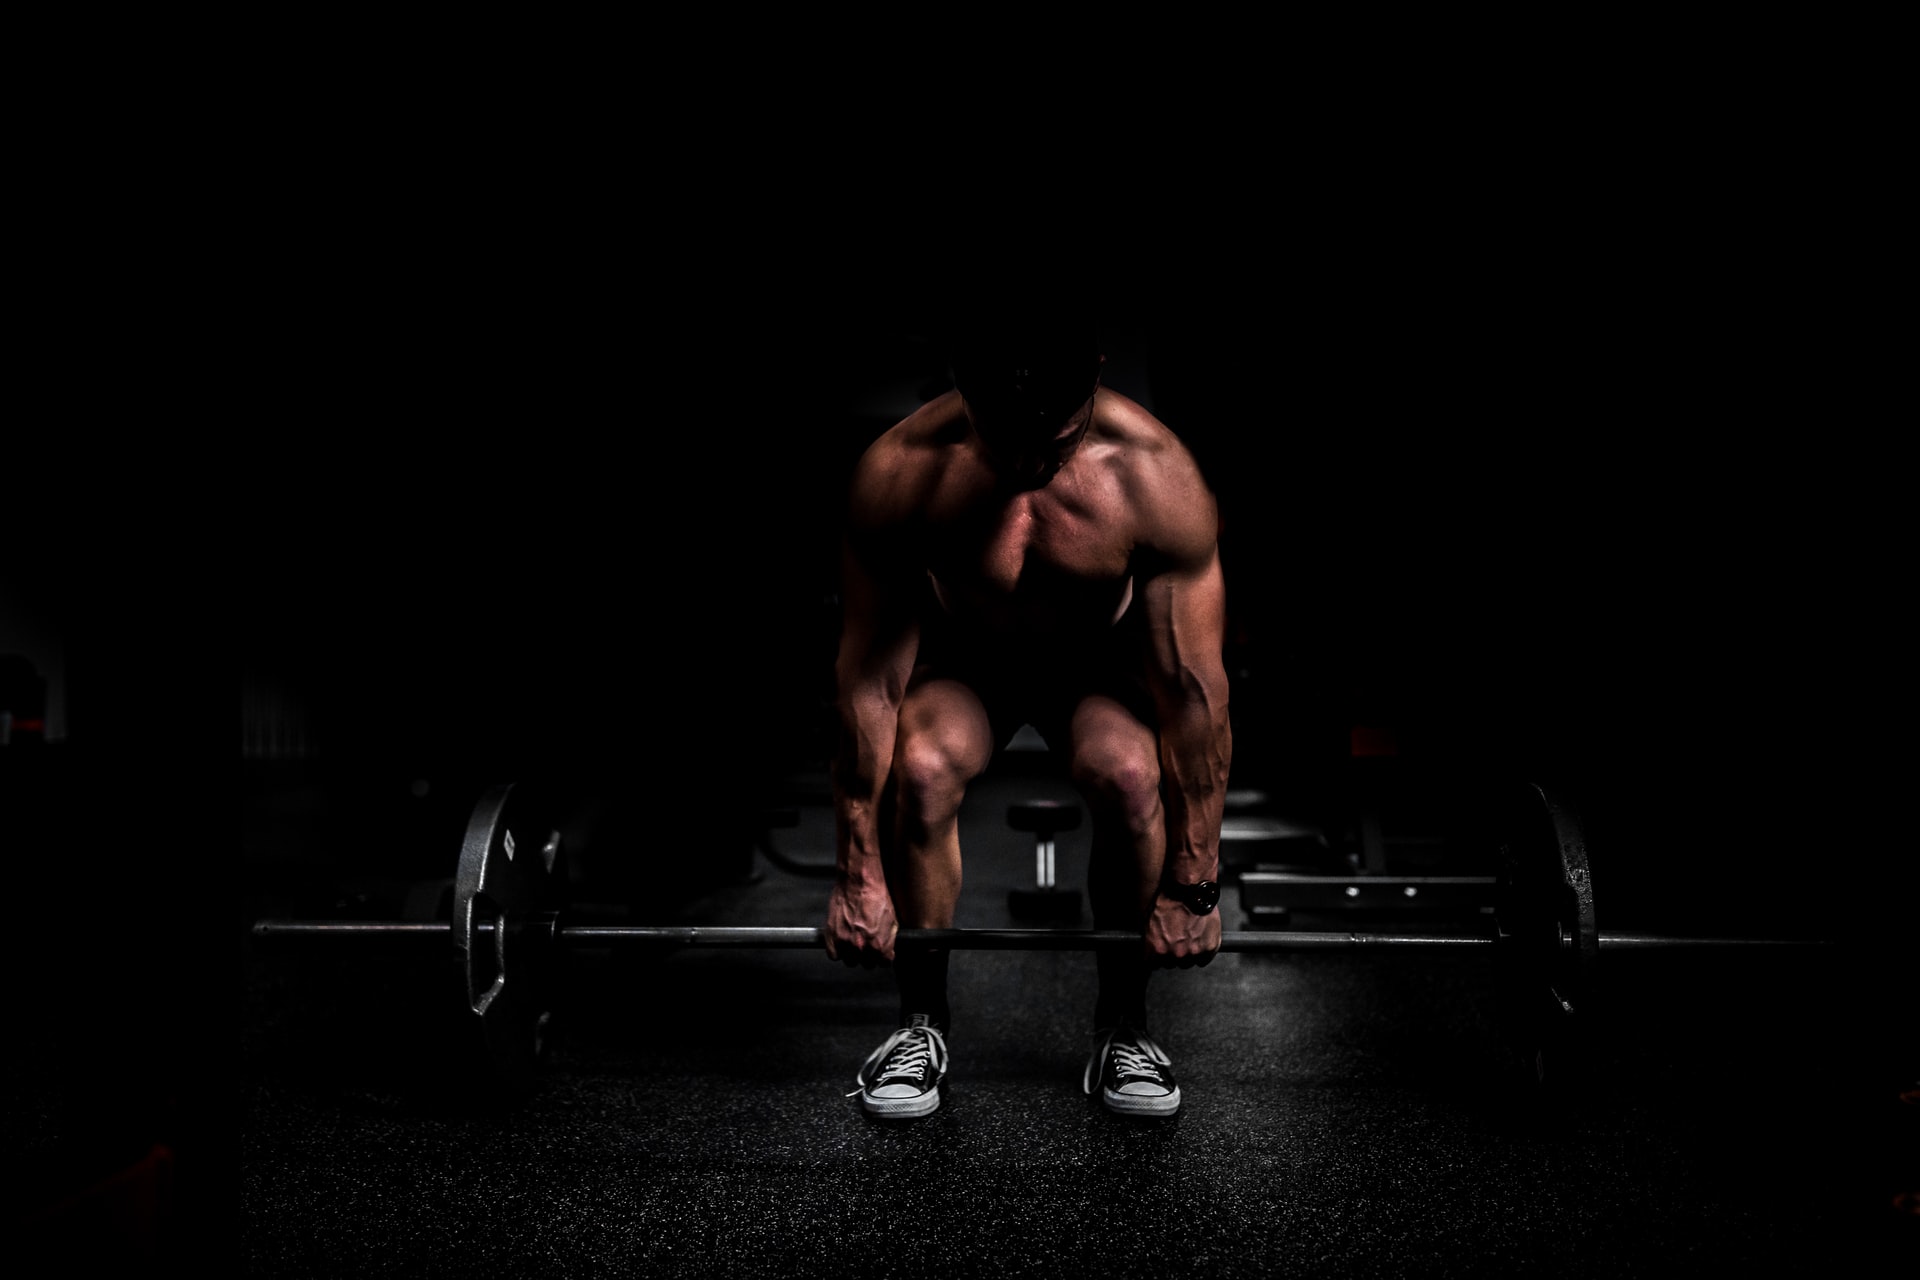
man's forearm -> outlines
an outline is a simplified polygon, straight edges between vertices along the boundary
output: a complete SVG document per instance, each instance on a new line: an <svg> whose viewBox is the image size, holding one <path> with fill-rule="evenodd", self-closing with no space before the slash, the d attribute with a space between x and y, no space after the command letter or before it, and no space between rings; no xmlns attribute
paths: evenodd
<svg viewBox="0 0 1920 1280"><path fill-rule="evenodd" d="M836 813L836 862L841 879L857 882L881 874L879 810L890 767L896 729L897 703L883 695L870 692L849 698L843 713L840 742L831 773Z"/></svg>
<svg viewBox="0 0 1920 1280"><path fill-rule="evenodd" d="M1161 754L1164 801L1168 808L1169 837L1163 874L1184 883L1219 877L1219 839L1232 755L1232 737L1222 698L1216 703L1200 701L1183 703L1161 726Z"/></svg>
<svg viewBox="0 0 1920 1280"><path fill-rule="evenodd" d="M859 684L854 695L842 701L841 735L832 770L836 818L836 880L828 901L825 947L829 957L863 966L892 961L898 925L885 875L880 838L880 814L895 737L898 700Z"/></svg>

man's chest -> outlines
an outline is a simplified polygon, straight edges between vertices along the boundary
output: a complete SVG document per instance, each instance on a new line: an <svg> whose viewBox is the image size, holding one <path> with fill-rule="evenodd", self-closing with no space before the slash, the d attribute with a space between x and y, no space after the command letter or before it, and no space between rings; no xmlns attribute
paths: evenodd
<svg viewBox="0 0 1920 1280"><path fill-rule="evenodd" d="M1123 609L1133 570L1133 546L1129 531L1100 513L1045 499L1046 495L1023 495L1005 503L967 511L929 529L928 565L945 606L950 613L1005 624L1108 623Z"/></svg>

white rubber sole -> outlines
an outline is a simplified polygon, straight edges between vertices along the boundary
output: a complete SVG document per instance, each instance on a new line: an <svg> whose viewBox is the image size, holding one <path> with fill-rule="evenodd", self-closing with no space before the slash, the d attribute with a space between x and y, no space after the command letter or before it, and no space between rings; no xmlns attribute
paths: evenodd
<svg viewBox="0 0 1920 1280"><path fill-rule="evenodd" d="M1181 1103L1181 1092L1177 1087L1169 1094L1157 1097L1123 1094L1110 1090L1102 1089L1102 1101L1107 1108L1121 1114L1144 1116L1166 1116L1177 1112Z"/></svg>
<svg viewBox="0 0 1920 1280"><path fill-rule="evenodd" d="M862 1095L862 1105L869 1114L883 1118L918 1118L933 1113L940 1105L940 1089L936 1088L918 1097L897 1099L875 1098Z"/></svg>

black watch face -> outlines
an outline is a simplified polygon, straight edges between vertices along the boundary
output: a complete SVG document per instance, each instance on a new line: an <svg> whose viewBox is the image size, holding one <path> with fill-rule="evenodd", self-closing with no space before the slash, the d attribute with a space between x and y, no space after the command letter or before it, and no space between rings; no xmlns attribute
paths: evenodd
<svg viewBox="0 0 1920 1280"><path fill-rule="evenodd" d="M1210 881L1202 881L1190 886L1175 886L1177 892L1170 894L1183 903L1195 914L1204 915L1212 911L1217 905L1220 891L1217 883Z"/></svg>

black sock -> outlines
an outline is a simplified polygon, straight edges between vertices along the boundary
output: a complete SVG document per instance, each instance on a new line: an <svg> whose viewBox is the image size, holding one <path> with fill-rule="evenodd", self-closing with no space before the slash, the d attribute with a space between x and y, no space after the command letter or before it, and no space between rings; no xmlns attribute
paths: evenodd
<svg viewBox="0 0 1920 1280"><path fill-rule="evenodd" d="M901 1003L901 1025L908 1025L915 1014L926 1014L931 1024L944 1036L949 1032L950 1016L947 994L948 961L951 953L948 949L903 950L896 953L895 968Z"/></svg>
<svg viewBox="0 0 1920 1280"><path fill-rule="evenodd" d="M1102 949L1097 953L1098 993L1094 1022L1096 1031L1121 1025L1144 1031L1146 1027L1145 992L1151 971L1143 955L1132 949Z"/></svg>

